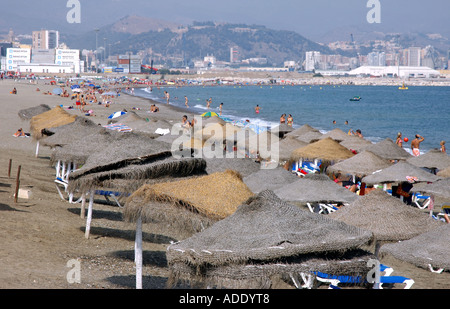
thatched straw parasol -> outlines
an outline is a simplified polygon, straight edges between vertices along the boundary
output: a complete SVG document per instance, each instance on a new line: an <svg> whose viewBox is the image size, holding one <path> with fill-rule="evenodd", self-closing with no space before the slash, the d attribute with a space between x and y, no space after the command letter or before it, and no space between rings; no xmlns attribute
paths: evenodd
<svg viewBox="0 0 450 309"><path fill-rule="evenodd" d="M233 170L245 177L260 170L262 165L249 158L205 158L206 164L207 164L206 171L209 174L211 174L219 172L223 172L227 170Z"/></svg>
<svg viewBox="0 0 450 309"><path fill-rule="evenodd" d="M255 136L249 136L248 144L246 140L247 151L251 154L257 154L263 159L269 160L270 158L279 154L279 148L280 138L272 132L268 131L265 131Z"/></svg>
<svg viewBox="0 0 450 309"><path fill-rule="evenodd" d="M349 136L349 137L341 142L339 143L343 146L358 153L359 153L365 150L368 146L373 145L373 143L363 138L362 138L355 136Z"/></svg>
<svg viewBox="0 0 450 309"><path fill-rule="evenodd" d="M381 190L377 189L372 191L366 195L360 197L349 205L342 208L328 215L333 219L341 221L347 224L359 227L373 232L374 236L377 241L397 241L409 239L418 235L432 230L440 226L443 222L432 219L429 215L424 213L418 209L407 205L397 198L392 196Z"/></svg>
<svg viewBox="0 0 450 309"><path fill-rule="evenodd" d="M450 245L449 247L450 224L445 224L445 225L407 240L396 243L388 244L383 245L380 250L380 255L385 256L390 255L398 259L409 263L418 267L435 271L450 271Z"/></svg>
<svg viewBox="0 0 450 309"><path fill-rule="evenodd" d="M320 131L312 127L309 124L305 124L299 128L295 129L292 131L286 134L286 136L295 137L297 137L301 136L306 133L311 132L316 132L321 134Z"/></svg>
<svg viewBox="0 0 450 309"><path fill-rule="evenodd" d="M436 181L441 178L420 168L406 162L401 161L388 167L364 177L361 181L370 185L386 183L400 183L407 182L409 177L415 177L414 182L432 182Z"/></svg>
<svg viewBox="0 0 450 309"><path fill-rule="evenodd" d="M329 137L307 145L296 150L292 152L291 157L291 161L297 161L302 159L309 160L319 159L331 162L343 160L353 157L354 155L352 152L334 140Z"/></svg>
<svg viewBox="0 0 450 309"><path fill-rule="evenodd" d="M202 118L202 125L203 127L207 125L214 124L216 124L225 125L227 122L221 118L217 116L213 116L206 118Z"/></svg>
<svg viewBox="0 0 450 309"><path fill-rule="evenodd" d="M112 123L120 123L127 126L131 128L135 131L143 132L157 135L158 134L154 132L158 129L171 129L172 125L168 121L159 119L154 119L150 117L143 117L134 112L135 111L130 111L125 114L119 117L115 118L110 121Z"/></svg>
<svg viewBox="0 0 450 309"><path fill-rule="evenodd" d="M448 167L438 172L436 175L440 177L446 178L450 177L450 167Z"/></svg>
<svg viewBox="0 0 450 309"><path fill-rule="evenodd" d="M293 151L300 148L305 146L309 144L307 143L302 141L292 136L285 136L285 138L279 141L279 160L282 161L289 161L290 158Z"/></svg>
<svg viewBox="0 0 450 309"><path fill-rule="evenodd" d="M409 163L418 167L429 168L427 169L435 170L433 169L443 170L448 167L450 167L450 156L444 153L437 149L433 149L422 155L415 157L410 157L405 161Z"/></svg>
<svg viewBox="0 0 450 309"><path fill-rule="evenodd" d="M351 174L360 177L372 174L374 172L388 167L392 165L389 160L384 159L368 151L364 151L350 158L334 164L327 168L327 172L332 172L336 173L339 172L347 174Z"/></svg>
<svg viewBox="0 0 450 309"><path fill-rule="evenodd" d="M365 276L369 270L366 263L373 256L358 249L371 241L372 236L370 232L329 219L324 216L310 213L282 201L273 192L266 190L242 204L231 216L217 222L213 226L182 241L171 245L167 249L167 258L170 271L169 284L175 284L179 280L187 280L194 284L213 287L238 288L270 288L274 277L288 278L299 277L300 273L307 273L318 271L336 274L355 275Z"/></svg>
<svg viewBox="0 0 450 309"><path fill-rule="evenodd" d="M45 112L32 117L30 121L30 128L32 132L32 136L37 140L39 140L44 137L42 130L45 129L49 129L65 125L74 122L77 116L67 113L62 107L58 106L54 108Z"/></svg>
<svg viewBox="0 0 450 309"><path fill-rule="evenodd" d="M37 115L41 114L50 110L51 109L48 105L44 104L42 104L35 107L24 109L20 110L18 113L19 117L23 120L29 121L33 117Z"/></svg>
<svg viewBox="0 0 450 309"><path fill-rule="evenodd" d="M446 199L450 199L450 178L444 178L446 179L441 179L436 181L436 182L430 184L426 183L421 183L414 185L414 187L410 190L413 192L419 192L427 194L431 194L436 197L440 197Z"/></svg>
<svg viewBox="0 0 450 309"><path fill-rule="evenodd" d="M392 160L406 160L412 156L405 150L397 145L390 139L386 137L386 139L375 144L369 146L363 149L373 153L385 159Z"/></svg>
<svg viewBox="0 0 450 309"><path fill-rule="evenodd" d="M294 131L293 127L288 125L284 123L282 123L270 129L270 132L275 135L281 137L282 137L290 132Z"/></svg>
<svg viewBox="0 0 450 309"><path fill-rule="evenodd" d="M243 180L252 191L252 192L257 193L261 192L265 190L274 190L278 188L282 187L298 180L298 176L280 167L273 169L262 169L255 172L244 178Z"/></svg>
<svg viewBox="0 0 450 309"><path fill-rule="evenodd" d="M355 201L359 196L334 182L327 176L323 174L309 174L304 177L300 178L293 182L277 189L273 191L277 196L286 201L291 202L305 203L314 202L320 203L323 202L336 202L349 203Z"/></svg>
<svg viewBox="0 0 450 309"><path fill-rule="evenodd" d="M340 129L338 128L336 128L332 130L322 135L323 136L319 139L331 138L336 141L339 142L341 142L346 140L351 136L346 133Z"/></svg>

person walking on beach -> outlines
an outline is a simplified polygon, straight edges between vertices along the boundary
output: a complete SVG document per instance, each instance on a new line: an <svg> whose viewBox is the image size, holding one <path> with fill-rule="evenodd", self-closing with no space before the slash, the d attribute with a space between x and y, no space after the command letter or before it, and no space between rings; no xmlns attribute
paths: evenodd
<svg viewBox="0 0 450 309"><path fill-rule="evenodd" d="M441 141L440 144L441 148L440 149L441 152L446 153L445 141Z"/></svg>
<svg viewBox="0 0 450 309"><path fill-rule="evenodd" d="M401 132L398 132L396 140L395 144L396 142L396 146L397 145L400 147L402 147L402 141L403 143L402 139L402 135Z"/></svg>
<svg viewBox="0 0 450 309"><path fill-rule="evenodd" d="M286 121L286 117L285 119L286 115L287 114L282 114L280 118L280 124L284 124Z"/></svg>
<svg viewBox="0 0 450 309"><path fill-rule="evenodd" d="M292 127L293 125L293 118L291 114L290 113L287 119L287 125Z"/></svg>
<svg viewBox="0 0 450 309"><path fill-rule="evenodd" d="M188 109L189 108L188 104L188 100L187 96L184 96L185 100L185 105Z"/></svg>
<svg viewBox="0 0 450 309"><path fill-rule="evenodd" d="M212 98L211 97L207 100L206 101L207 105L207 109L209 109L212 103Z"/></svg>
<svg viewBox="0 0 450 309"><path fill-rule="evenodd" d="M424 138L418 134L416 134L415 137L415 139L411 141L411 148L414 156L416 156L416 157L420 155L420 149L419 151L420 143L424 141Z"/></svg>

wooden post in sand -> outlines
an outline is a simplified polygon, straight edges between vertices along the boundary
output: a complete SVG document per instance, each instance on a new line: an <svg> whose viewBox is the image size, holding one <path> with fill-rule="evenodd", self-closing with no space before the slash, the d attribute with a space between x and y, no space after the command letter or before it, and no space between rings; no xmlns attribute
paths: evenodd
<svg viewBox="0 0 450 309"><path fill-rule="evenodd" d="M82 193L81 206L80 216L81 218L85 218L85 209L86 197L86 193Z"/></svg>
<svg viewBox="0 0 450 309"><path fill-rule="evenodd" d="M8 178L10 178L12 165L12 159L10 159L9 162L8 174Z"/></svg>
<svg viewBox="0 0 450 309"><path fill-rule="evenodd" d="M17 203L18 197L19 188L20 182L20 177L21 165L19 165L16 179L16 183L15 196L14 202Z"/></svg>
<svg viewBox="0 0 450 309"><path fill-rule="evenodd" d="M35 157L38 157L39 147L39 141L37 141L36 150Z"/></svg>
<svg viewBox="0 0 450 309"><path fill-rule="evenodd" d="M137 221L136 225L135 246L135 253L136 275L136 289L142 289L142 266L143 262L142 243L142 219L140 215Z"/></svg>
<svg viewBox="0 0 450 309"><path fill-rule="evenodd" d="M85 238L89 239L91 221L92 219L92 212L94 196L94 192L92 189L89 193L89 202L87 219L86 223L85 234Z"/></svg>

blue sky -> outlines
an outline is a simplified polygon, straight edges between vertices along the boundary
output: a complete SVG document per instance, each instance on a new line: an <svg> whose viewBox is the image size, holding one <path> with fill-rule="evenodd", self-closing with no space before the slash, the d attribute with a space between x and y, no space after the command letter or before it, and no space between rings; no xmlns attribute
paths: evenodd
<svg viewBox="0 0 450 309"><path fill-rule="evenodd" d="M381 7L381 24L368 24L366 16L370 9L367 5L368 0L222 0L158 0L79 0L81 7L81 25L70 25L65 21L66 15L69 10L66 6L68 0L41 0L37 1L23 0L16 0L10 2L0 13L0 19L14 18L24 23L31 22L38 23L42 19L42 28L54 27L58 26L69 29L84 30L102 26L114 22L127 15L137 15L156 18L180 23L189 24L193 21L215 21L263 25L275 29L295 31L307 37L315 39L328 32L351 27L366 31L401 32L413 31L428 32L439 32L450 36L450 19L447 15L450 11L450 0L379 0ZM0 27L7 26L0 23Z"/></svg>

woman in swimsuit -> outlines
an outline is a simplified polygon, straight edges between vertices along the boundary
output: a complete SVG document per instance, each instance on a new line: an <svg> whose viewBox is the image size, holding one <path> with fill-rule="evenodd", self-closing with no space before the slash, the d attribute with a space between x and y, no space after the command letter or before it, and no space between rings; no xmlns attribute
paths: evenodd
<svg viewBox="0 0 450 309"><path fill-rule="evenodd" d="M402 147L402 141L403 143L402 139L402 135L401 132L398 132L396 140L396 144L400 147Z"/></svg>

